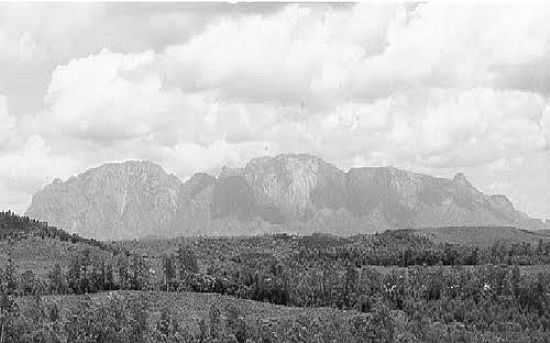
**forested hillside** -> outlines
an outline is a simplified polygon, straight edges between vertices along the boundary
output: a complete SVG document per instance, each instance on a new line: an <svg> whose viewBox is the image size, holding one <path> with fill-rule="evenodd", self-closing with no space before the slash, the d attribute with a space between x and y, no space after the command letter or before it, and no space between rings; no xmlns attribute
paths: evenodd
<svg viewBox="0 0 550 343"><path fill-rule="evenodd" d="M440 243L415 230L386 231L380 234L341 237L324 234L301 236L282 234L237 238L188 238L89 244L75 237L74 242L57 240L63 233L46 236L46 225L7 213L5 223L19 223L19 229L9 227L6 239L12 241L0 274L3 342L10 342L270 342L496 342L546 341L550 331L550 242L541 239L536 242L498 241L489 246ZM43 272L21 263L16 247L33 243L36 250L42 240L46 244L54 240L59 248L67 244L80 247L64 259L66 263L53 263Z"/></svg>
<svg viewBox="0 0 550 343"><path fill-rule="evenodd" d="M113 246L94 239L85 238L77 234L71 234L62 229L58 229L57 227L48 225L48 222L39 221L26 216L20 216L10 211L0 212L0 240L21 240L32 237L38 237L43 239L48 238L64 242L69 242L73 244L83 244L96 247L105 250L113 250Z"/></svg>
<svg viewBox="0 0 550 343"><path fill-rule="evenodd" d="M57 263L64 268L68 267L71 260L78 255L86 253L95 259L111 261L120 251L120 244L107 243L85 238L75 234L71 234L51 226L44 222L40 222L26 217L17 216L11 212L0 212L0 265L6 265L10 259L18 269L24 271L29 270L38 276L45 277Z"/></svg>

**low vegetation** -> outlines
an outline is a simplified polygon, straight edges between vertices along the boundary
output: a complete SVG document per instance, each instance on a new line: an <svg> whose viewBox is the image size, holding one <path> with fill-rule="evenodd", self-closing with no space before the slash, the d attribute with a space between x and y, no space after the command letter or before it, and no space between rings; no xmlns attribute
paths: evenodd
<svg viewBox="0 0 550 343"><path fill-rule="evenodd" d="M439 242L410 229L342 238L329 235L294 236L282 234L243 238L202 238L114 243L87 242L80 239L70 243L57 239L64 234L41 237L35 230L22 230L11 230L7 238L16 244L10 244L0 276L0 342L306 342L547 342L550 335L550 274L546 267L550 261L550 243L542 239L534 242L496 241L491 246L477 246ZM53 263L46 274L20 268L21 251L14 247L38 242L62 242L77 246L67 263Z"/></svg>

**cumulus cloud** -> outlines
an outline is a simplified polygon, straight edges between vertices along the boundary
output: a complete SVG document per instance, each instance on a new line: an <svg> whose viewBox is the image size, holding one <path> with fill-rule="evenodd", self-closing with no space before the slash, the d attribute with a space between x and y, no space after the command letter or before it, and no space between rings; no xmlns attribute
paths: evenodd
<svg viewBox="0 0 550 343"><path fill-rule="evenodd" d="M3 208L15 210L20 213L24 211L30 202L32 193L47 183L52 181L56 177L67 177L79 171L77 167L82 167L74 159L69 156L59 156L52 152L50 148L40 136L32 135L26 139L23 145L8 152L0 154L0 198L0 202Z"/></svg>
<svg viewBox="0 0 550 343"><path fill-rule="evenodd" d="M161 124L160 117L169 122L176 105L173 93L160 91L161 84L160 76L147 70L155 59L152 51L136 54L115 54L104 50L96 55L71 61L68 65L57 67L52 74L52 78L45 97L46 110L39 115L43 123L48 122L56 123L51 128L57 133L63 133L91 140L108 141L119 139L129 139L136 136L149 134L157 128L154 124ZM154 123L149 118L157 118Z"/></svg>
<svg viewBox="0 0 550 343"><path fill-rule="evenodd" d="M515 182L527 183L520 170L533 160L529 175L543 188L544 174L550 142L550 109L546 66L550 53L549 7L531 7L512 5L459 5L432 3L411 6L375 3L338 7L328 6L284 5L256 10L183 9L163 10L156 7L44 5L39 9L50 12L63 23L54 27L15 7L32 26L22 31L15 22L0 24L0 52L8 52L0 58L0 65L28 67L40 60L50 63L45 83L39 88L41 108L26 116L9 114L15 85L10 88L7 100L0 97L0 144L17 142L17 147L0 154L0 163L17 165L19 169L1 169L2 186L12 199L25 199L43 183L107 161L135 158L153 160L185 179L195 171L214 170L224 164L238 166L254 156L287 152L310 152L345 168L358 165L393 165L444 176L460 171L471 173L474 183L489 192L508 192ZM538 206L541 198L531 186L511 192L524 209L550 216L550 207ZM60 37L68 32L71 36L65 40ZM104 23L100 28L91 19ZM177 23L178 30L167 29ZM122 24L132 29L119 30ZM75 9L74 17L66 14Z"/></svg>
<svg viewBox="0 0 550 343"><path fill-rule="evenodd" d="M187 44L167 47L162 57L169 80L185 90L193 91L216 88L225 96L251 102L260 101L292 103L322 104L336 98L340 100L347 92L346 86L356 63L363 58L382 52L387 44L386 40L388 28L403 16L404 8L394 5L355 6L350 11L334 11L329 8L313 8L291 5L282 11L268 17L259 15L243 17L237 20L222 20L206 28L204 32L192 38Z"/></svg>
<svg viewBox="0 0 550 343"><path fill-rule="evenodd" d="M59 65L65 65L73 59L85 57L91 54L96 54L104 49L125 53L138 53L148 50L162 49L167 44L183 43L195 34L202 31L205 25L223 14L230 15L236 9L231 6L219 6L178 3L139 4L89 3L42 4L38 3L2 3L0 8L0 92L10 97L10 106L14 114L36 112L42 107L42 98L50 80L52 70Z"/></svg>

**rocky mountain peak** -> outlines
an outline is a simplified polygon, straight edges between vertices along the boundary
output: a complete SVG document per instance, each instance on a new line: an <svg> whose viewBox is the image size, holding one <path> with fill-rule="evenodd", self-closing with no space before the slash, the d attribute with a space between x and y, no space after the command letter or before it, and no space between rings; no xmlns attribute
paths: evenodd
<svg viewBox="0 0 550 343"><path fill-rule="evenodd" d="M106 239L131 238L156 231L168 224L176 211L181 182L176 176L167 174L159 165L146 161L127 161L118 163L108 163L91 169L64 182L56 181L35 194L26 215L46 221L53 225L90 237L99 237Z"/></svg>
<svg viewBox="0 0 550 343"><path fill-rule="evenodd" d="M307 166L314 167L323 164L328 166L328 163L317 157L312 155L306 154L280 154L275 156L265 156L252 159L247 164L244 169L247 170L251 170L264 168L268 168L277 166L286 168L292 171L293 168Z"/></svg>
<svg viewBox="0 0 550 343"><path fill-rule="evenodd" d="M222 178L226 177L242 175L243 171L243 168L235 168L224 166L223 166L218 176L218 178Z"/></svg>
<svg viewBox="0 0 550 343"><path fill-rule="evenodd" d="M512 209L514 209L514 207L511 201L505 195L499 194L494 194L496 195L491 195L491 200L497 205L503 208Z"/></svg>
<svg viewBox="0 0 550 343"><path fill-rule="evenodd" d="M460 172L452 179L441 178L415 173L392 167L368 167L354 168L345 172L315 156L304 154L283 154L252 159L242 168L222 168L218 177L199 172L183 183L176 177L168 174L158 165L145 161L131 161L120 163L111 163L91 169L64 182L56 181L35 194L26 215L86 236L100 239L137 238L151 234L168 236L207 234L238 235L279 231L289 231L302 233L329 232L342 234L361 233L397 228L486 225L515 226L528 229L543 227L544 223L515 210L508 198L500 195L486 195L479 191Z"/></svg>
<svg viewBox="0 0 550 343"><path fill-rule="evenodd" d="M458 184L469 187L473 187L471 183L467 180L466 176L461 172L459 172L454 176L453 181Z"/></svg>

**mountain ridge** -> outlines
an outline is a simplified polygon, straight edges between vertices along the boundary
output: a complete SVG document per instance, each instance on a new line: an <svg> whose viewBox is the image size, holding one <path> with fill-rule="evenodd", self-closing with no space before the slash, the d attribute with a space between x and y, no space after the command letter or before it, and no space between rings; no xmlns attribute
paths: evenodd
<svg viewBox="0 0 550 343"><path fill-rule="evenodd" d="M35 194L31 204L25 214L86 236L102 239L119 239L138 238L152 234L170 237L181 235L241 235L280 232L304 233L321 232L344 234L364 233L389 229L447 226L514 226L525 229L538 229L546 227L541 220L531 218L516 209L505 195L488 195L477 190L461 172L452 179L431 176L391 167L358 167L344 171L316 156L305 154L283 154L275 156L266 156L252 159L242 168L222 168L217 176L198 172L184 182L154 163L146 161L131 161L104 164L62 181L57 179Z"/></svg>

